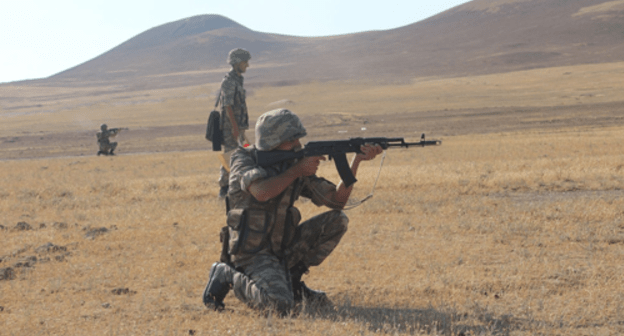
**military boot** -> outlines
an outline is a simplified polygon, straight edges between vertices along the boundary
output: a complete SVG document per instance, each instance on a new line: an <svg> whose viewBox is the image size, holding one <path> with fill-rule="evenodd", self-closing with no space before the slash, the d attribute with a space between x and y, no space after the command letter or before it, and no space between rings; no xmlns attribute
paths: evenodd
<svg viewBox="0 0 624 336"><path fill-rule="evenodd" d="M306 302L310 304L331 304L331 302L327 296L325 292L320 291L311 289L307 287L303 281L301 281L301 277L309 272L307 266L300 262L290 269L291 278L292 286L294 297L295 303L301 303L305 297Z"/></svg>
<svg viewBox="0 0 624 336"><path fill-rule="evenodd" d="M230 266L224 263L217 262L212 265L209 276L209 280L203 294L203 303L209 308L214 308L214 310L221 310L225 308L223 301L230 290L232 286L234 274L235 270Z"/></svg>

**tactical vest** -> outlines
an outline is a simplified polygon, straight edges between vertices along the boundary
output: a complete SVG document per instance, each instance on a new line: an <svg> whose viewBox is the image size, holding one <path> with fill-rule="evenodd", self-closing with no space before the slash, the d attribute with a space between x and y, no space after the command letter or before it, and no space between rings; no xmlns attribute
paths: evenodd
<svg viewBox="0 0 624 336"><path fill-rule="evenodd" d="M284 252L294 238L295 230L301 219L301 215L298 209L293 205L300 195L303 185L303 181L300 177L292 183L278 196L266 202L259 202L250 194L236 204L234 208L228 211L227 222L229 229L229 253L234 263L238 260L247 258L262 251L266 252L270 251L280 259L284 258Z"/></svg>
<svg viewBox="0 0 624 336"><path fill-rule="evenodd" d="M108 140L107 136L106 138L104 132L101 131L96 133L97 139L99 143L105 143L107 140L108 142Z"/></svg>

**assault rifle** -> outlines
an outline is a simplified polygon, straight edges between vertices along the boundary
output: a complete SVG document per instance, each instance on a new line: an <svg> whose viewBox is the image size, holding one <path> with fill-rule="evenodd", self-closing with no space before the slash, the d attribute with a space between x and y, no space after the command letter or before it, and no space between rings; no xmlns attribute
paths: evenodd
<svg viewBox="0 0 624 336"><path fill-rule="evenodd" d="M361 138L361 137L344 140L316 141L308 142L302 150L298 151L284 151L280 150L266 151L256 151L256 161L259 166L266 167L285 161L295 159L300 159L304 157L319 156L328 156L331 161L333 159L337 170L343 182L348 187L357 181L350 168L346 158L346 153L361 153L360 147L366 144L378 144L385 150L391 147L420 147L441 145L441 140L425 140L425 135L422 134L420 142L415 142L411 143L405 142L404 138L389 138L381 137Z"/></svg>
<svg viewBox="0 0 624 336"><path fill-rule="evenodd" d="M128 128L123 127L121 128L112 128L108 130L111 131L115 133L116 134L120 132L121 131L126 131L130 129Z"/></svg>

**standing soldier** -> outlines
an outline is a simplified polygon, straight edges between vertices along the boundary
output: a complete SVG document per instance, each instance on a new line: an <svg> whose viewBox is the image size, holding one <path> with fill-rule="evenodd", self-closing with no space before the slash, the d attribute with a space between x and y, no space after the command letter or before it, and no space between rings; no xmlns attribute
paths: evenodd
<svg viewBox="0 0 624 336"><path fill-rule="evenodd" d="M117 146L117 142L110 142L109 138L114 137L122 130L127 130L127 128L116 128L108 129L106 124L101 124L101 131L96 133L97 139L99 146L99 150L97 155L114 155L114 151Z"/></svg>
<svg viewBox="0 0 624 336"><path fill-rule="evenodd" d="M243 74L249 66L249 61L251 57L250 53L246 49L237 48L229 52L228 58L228 62L232 67L231 71L224 78L221 85L220 100L222 108L223 152L223 157L224 161L220 169L220 173L219 184L220 188L219 197L225 197L228 191L229 171L229 160L230 156L235 149L246 142L245 131L249 128L248 113L246 102L246 92L243 86Z"/></svg>
<svg viewBox="0 0 624 336"><path fill-rule="evenodd" d="M232 154L229 199L230 209L227 216L229 253L232 263L217 262L212 265L208 282L203 294L203 302L208 307L217 309L223 307L223 300L231 288L237 298L253 308L264 309L274 309L286 315L298 302L305 300L322 304L328 302L325 293L308 288L300 278L312 267L321 264L335 248L347 230L348 218L342 210L348 200L353 186L348 187L342 182L337 186L331 182L315 175L319 164L325 157L306 157L301 160L281 163L268 167L261 167L256 164L255 151L295 151L302 148L300 140L307 133L297 116L289 110L277 109L260 115L255 128L255 146L240 147ZM301 196L308 198L317 206L326 206L332 209L300 223L301 215L293 203ZM361 161L371 160L383 151L379 145L366 145L361 147L362 153L355 155L350 165L351 172L355 175Z"/></svg>

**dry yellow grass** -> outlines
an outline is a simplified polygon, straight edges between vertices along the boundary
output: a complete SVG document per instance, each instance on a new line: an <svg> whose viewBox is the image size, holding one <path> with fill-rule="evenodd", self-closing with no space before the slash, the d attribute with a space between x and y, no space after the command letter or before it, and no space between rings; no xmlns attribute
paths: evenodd
<svg viewBox="0 0 624 336"><path fill-rule="evenodd" d="M620 127L446 137L442 147L389 151L374 198L347 213L351 220L348 234L327 261L304 278L311 287L326 290L338 308L335 314L320 315L309 313L285 319L259 316L229 295L225 313L207 311L199 299L211 264L219 257L218 230L223 224L223 206L216 196L217 162L211 152L165 153L111 157L83 157L0 162L1 268L12 268L15 279L0 281L0 335L373 335L377 334L514 335L610 335L624 333L623 316L624 191L624 129ZM377 171L378 161L361 166L355 198L367 195ZM299 204L305 218L320 211L308 202ZM336 180L337 176L330 162L322 166L320 174ZM28 223L33 230L18 230L18 222Z"/></svg>
<svg viewBox="0 0 624 336"><path fill-rule="evenodd" d="M624 89L624 62L614 63L550 68L490 75L458 78L417 78L411 83L399 85L381 85L377 83L342 82L312 83L281 87L257 87L248 90L248 104L250 108L250 119L254 120L263 112L280 106L270 104L288 99L296 104L282 106L293 109L298 115L313 117L330 114L343 114L349 116L365 116L371 114L457 110L515 107L574 106L622 101L621 93ZM214 103L214 96L218 91L218 83L210 83L203 86L145 91L124 92L122 88L97 87L91 88L3 87L0 132L4 137L28 134L87 131L95 132L101 123L138 129L146 127L197 124L203 124ZM246 82L251 85L255 83L253 79ZM548 114L542 118L549 121Z"/></svg>
<svg viewBox="0 0 624 336"><path fill-rule="evenodd" d="M211 264L219 257L218 230L223 225L224 207L216 197L218 162L213 153L198 151L124 155L113 157L86 156L0 161L0 280L0 299L0 335L48 334L53 335L368 335L380 334L551 335L621 334L624 330L621 258L624 251L624 152L624 129L616 113L596 108L596 104L621 102L623 62L536 70L465 78L421 78L404 85L382 85L371 83L311 83L287 87L258 87L248 90L252 120L284 98L296 103L288 106L310 123L309 136L339 137L331 126L339 123L359 130L361 118L373 114L412 112L417 117L435 115L435 111L457 110L457 115L441 121L468 121L473 110L505 108L545 108L535 113L514 113L517 123L546 122L606 116L614 123L611 127L560 127L487 134L445 136L441 147L389 151L374 198L347 213L351 220L348 234L327 261L303 279L312 287L326 290L337 306L335 314L319 315L308 313L284 319L257 315L231 296L226 299L227 311L218 315L203 308L200 298ZM135 130L147 127L203 124L212 105L217 83L198 87L137 92L93 92L93 88L3 88L0 133L4 137L51 133L94 132L102 122ZM150 140L138 137L126 141L121 134L120 151L139 152L165 145L178 149L206 147L200 134L164 133ZM362 165L353 198L363 198L371 188L378 169L378 161ZM29 153L35 145L51 153L68 153L64 143L17 143L10 151ZM322 210L302 201L300 207L305 218ZM338 180L333 164L325 163L320 174ZM552 114L547 107L570 107ZM432 125L414 119L415 128ZM468 123L459 134L473 134Z"/></svg>

